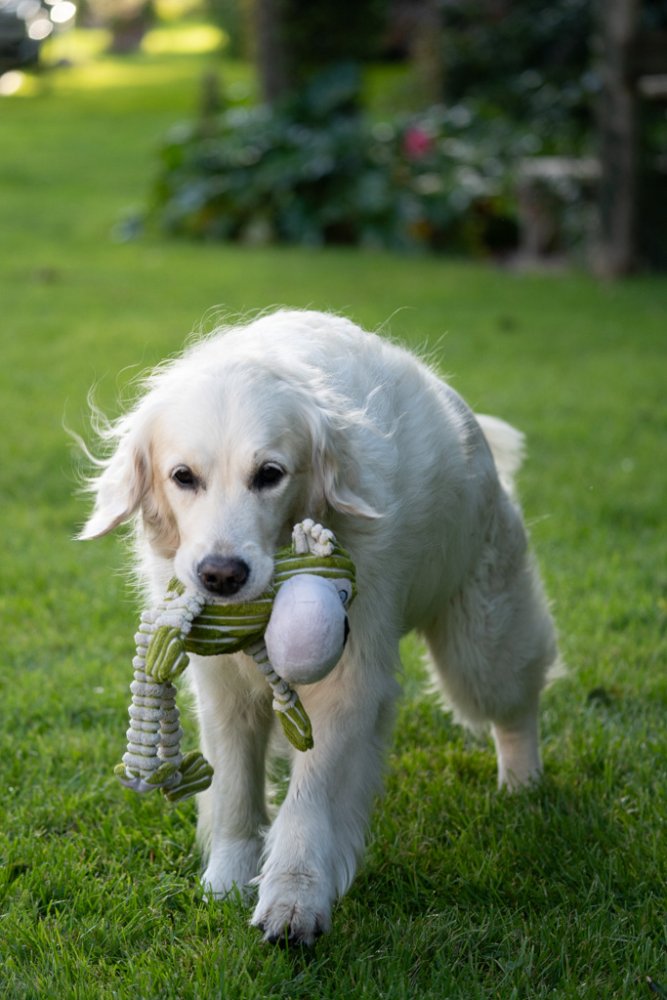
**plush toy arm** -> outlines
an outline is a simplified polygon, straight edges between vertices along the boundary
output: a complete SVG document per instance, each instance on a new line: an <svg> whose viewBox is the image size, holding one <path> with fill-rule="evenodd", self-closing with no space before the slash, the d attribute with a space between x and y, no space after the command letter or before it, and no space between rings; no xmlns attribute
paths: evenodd
<svg viewBox="0 0 667 1000"><path fill-rule="evenodd" d="M298 750L305 751L314 747L311 723L298 695L274 670L269 660L265 642L261 640L246 650L253 658L271 686L274 695L273 709L277 713L286 736L290 743Z"/></svg>
<svg viewBox="0 0 667 1000"><path fill-rule="evenodd" d="M142 621L147 619L151 626L150 642L146 651L146 671L149 676L160 682L170 681L184 671L188 663L185 641L191 630L193 620L200 615L205 604L205 599L201 594L181 592L179 587L173 586L155 614L144 614Z"/></svg>

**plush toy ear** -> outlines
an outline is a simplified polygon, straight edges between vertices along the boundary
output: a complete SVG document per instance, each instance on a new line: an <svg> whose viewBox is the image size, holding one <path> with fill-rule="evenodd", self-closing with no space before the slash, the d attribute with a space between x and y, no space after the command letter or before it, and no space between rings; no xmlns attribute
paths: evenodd
<svg viewBox="0 0 667 1000"><path fill-rule="evenodd" d="M125 439L119 445L115 453L105 466L104 470L98 478L93 481L91 489L95 496L95 505L92 513L79 535L77 540L91 540L105 535L130 518L137 509L148 488L149 480L148 458L131 440Z"/></svg>

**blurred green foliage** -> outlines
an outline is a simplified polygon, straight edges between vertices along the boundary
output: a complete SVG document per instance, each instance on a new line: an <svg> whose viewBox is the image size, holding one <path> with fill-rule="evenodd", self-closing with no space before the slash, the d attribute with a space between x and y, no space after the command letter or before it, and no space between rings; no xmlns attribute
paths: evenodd
<svg viewBox="0 0 667 1000"><path fill-rule="evenodd" d="M515 237L508 160L532 150L532 139L508 127L504 120L478 114L468 105L438 106L418 115L403 115L390 122L373 122L359 110L360 75L351 64L316 76L305 90L276 106L234 107L173 129L161 148L161 170L154 191L153 214L170 233L204 239L232 239L250 243L289 242L311 245L330 243L386 247L399 250L450 249L478 252L511 244Z"/></svg>
<svg viewBox="0 0 667 1000"><path fill-rule="evenodd" d="M343 52L357 62L378 49L388 5L375 0L360 5L352 21L334 4L314 5L305 14L295 0L282 0L278 10L290 76L297 84L287 96L269 106L229 107L173 129L163 143L151 211L160 226L172 234L210 240L229 239L252 243L289 242L304 244L342 243L405 250L451 250L481 254L514 248L517 236L514 169L521 156L583 149L587 132L586 108L593 82L587 67L591 15L588 0L555 0L546 12L537 0L491 5L469 0L442 7L446 101L416 115L390 115L383 123L362 112L361 77L350 62L340 62ZM222 20L249 8L248 3L214 0Z"/></svg>
<svg viewBox="0 0 667 1000"><path fill-rule="evenodd" d="M451 251L486 255L513 251L518 241L517 167L523 158L537 156L582 157L596 153L595 108L601 86L595 63L596 7L588 0L493 0L455 0L439 5L442 63L442 101L412 114L398 113L385 101L382 121L364 104L358 66L378 51L405 58L413 51L422 4L408 0L398 7L383 0L366 0L343 18L336 3L319 3L305 8L295 0L279 0L276 43L292 89L269 105L250 108L231 105L174 128L163 143L150 214L159 227L172 234L207 240L235 240L248 243L349 244L401 250ZM654 207L664 202L664 107L645 107L643 134L641 245L645 259L656 263L664 258ZM585 186L568 176L568 198L556 190L550 193L575 225L563 224L561 252L578 248L587 240ZM238 37L242 21L246 33L252 31L253 13L264 0L209 0L219 19ZM644 11L647 28L660 27L665 0L647 0ZM403 49L396 47L397 8L405 14ZM260 78L265 71L266 47L255 46Z"/></svg>
<svg viewBox="0 0 667 1000"><path fill-rule="evenodd" d="M443 28L446 98L451 101L475 98L493 111L539 131L557 151L577 149L590 122L592 98L597 90L597 79L591 68L591 52L594 29L594 4L587 0L520 0L491 3L486 0L460 0L443 7Z"/></svg>

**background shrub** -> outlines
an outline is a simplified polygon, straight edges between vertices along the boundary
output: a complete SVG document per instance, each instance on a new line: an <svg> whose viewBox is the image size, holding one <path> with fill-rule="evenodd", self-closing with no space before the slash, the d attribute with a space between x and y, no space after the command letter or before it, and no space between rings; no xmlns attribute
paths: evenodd
<svg viewBox="0 0 667 1000"><path fill-rule="evenodd" d="M353 66L342 66L315 77L307 88L276 106L228 107L221 114L174 128L161 148L161 170L154 190L153 213L170 233L204 239L229 239L252 243L351 244L398 249L461 249L478 252L511 246L515 236L512 197L512 162L535 146L532 138L496 116L485 116L476 105L436 106L422 113L374 123L360 111L360 75Z"/></svg>

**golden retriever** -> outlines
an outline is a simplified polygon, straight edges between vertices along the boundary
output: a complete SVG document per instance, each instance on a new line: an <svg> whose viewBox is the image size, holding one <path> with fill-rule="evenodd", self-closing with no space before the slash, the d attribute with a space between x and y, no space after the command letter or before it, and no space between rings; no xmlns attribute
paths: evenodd
<svg viewBox="0 0 667 1000"><path fill-rule="evenodd" d="M490 723L497 753L499 785L514 789L539 777L538 699L557 652L553 626L511 483L522 453L522 435L499 419L475 416L457 393L411 353L336 316L308 311L279 311L206 338L151 375L135 408L106 429L110 453L93 482L95 507L80 537L91 540L134 518L138 569L153 599L160 598L172 576L220 601L247 601L261 593L272 579L274 550L289 541L293 524L309 517L331 529L356 562L359 594L350 611L351 634L340 661L327 677L299 691L313 724L315 749L294 755L288 793L271 823L265 797L265 764L273 720L270 691L248 656L194 658L188 671L196 698L203 750L215 769L212 787L200 796L198 834L207 862L202 882L215 897L254 882L259 892L252 921L270 941L285 939L309 943L330 927L332 903L350 886L361 853L373 800L379 789L398 687L399 639L416 628L427 643L435 673L460 719L474 725Z"/></svg>

